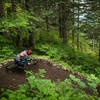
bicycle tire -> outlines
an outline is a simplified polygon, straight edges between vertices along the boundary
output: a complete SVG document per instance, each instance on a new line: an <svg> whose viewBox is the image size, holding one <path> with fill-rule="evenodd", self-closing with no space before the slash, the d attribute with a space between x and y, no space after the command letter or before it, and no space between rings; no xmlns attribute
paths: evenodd
<svg viewBox="0 0 100 100"><path fill-rule="evenodd" d="M31 64L36 65L38 62L39 61L33 60L32 59Z"/></svg>
<svg viewBox="0 0 100 100"><path fill-rule="evenodd" d="M9 70L16 67L16 65L13 61L12 63L10 63L4 67L7 68L5 69Z"/></svg>

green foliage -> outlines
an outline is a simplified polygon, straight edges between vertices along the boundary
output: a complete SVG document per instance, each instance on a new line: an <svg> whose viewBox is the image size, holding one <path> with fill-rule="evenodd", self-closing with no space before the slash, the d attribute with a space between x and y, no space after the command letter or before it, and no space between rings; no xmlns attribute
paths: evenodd
<svg viewBox="0 0 100 100"><path fill-rule="evenodd" d="M43 69L39 69L39 73L36 73L35 76L40 78L44 78L46 76L44 74L47 72Z"/></svg>
<svg viewBox="0 0 100 100"><path fill-rule="evenodd" d="M56 84L51 82L50 80L41 79L37 78L36 80L35 76L30 72L28 72L26 73L30 76L26 79L28 80L28 84L27 85L23 84L25 85L20 85L20 89L15 91L6 91L5 95L9 96L7 97L9 98L4 100L57 100L58 94L56 91ZM41 71L40 72L40 73L44 71L43 70ZM4 99L4 97L1 98Z"/></svg>
<svg viewBox="0 0 100 100"><path fill-rule="evenodd" d="M9 8L13 5L10 3L6 2L4 5L5 10L7 8Z"/></svg>
<svg viewBox="0 0 100 100"><path fill-rule="evenodd" d="M96 70L100 65L100 64L96 57L90 54L86 54L77 52L73 52L71 56L71 54L69 54L71 60L70 61L72 62L69 62L70 65L75 64L73 65L77 65L79 66L74 66L72 67L78 70L79 68L79 71L83 72L81 71L83 71L87 73L92 73L96 75L99 75L97 70ZM81 70L80 71L80 69L81 69Z"/></svg>
<svg viewBox="0 0 100 100"><path fill-rule="evenodd" d="M20 88L23 89L26 89L26 93L27 97L28 95L33 98L37 100L40 100L38 99L43 100L43 98L46 100L46 99L49 100L58 100L56 99L58 95L56 92L56 87L55 89L56 85L57 84L50 82L52 81L38 78L36 79L35 76L32 75L32 73L28 72L29 77L27 78L29 85L24 85L24 88L23 87L23 85L20 85ZM41 69L37 75L36 73L36 77L38 75L38 77L44 76L43 75L44 72L45 74L45 70L42 69L42 71Z"/></svg>
<svg viewBox="0 0 100 100"><path fill-rule="evenodd" d="M15 51L16 53L16 48L15 47L11 45L12 46L7 45L9 46L3 46L0 51L0 56L7 56L9 57L0 58L0 61L7 60L7 59L11 59L13 56L13 59L16 54Z"/></svg>
<svg viewBox="0 0 100 100"><path fill-rule="evenodd" d="M0 32L7 33L11 37L15 39L16 39L17 34L20 34L22 39L25 38L29 39L29 33L35 33L36 37L36 43L49 43L47 44L38 44L36 48L45 55L48 56L54 60L57 61L63 65L71 67L72 69L76 71L95 74L96 76L100 77L100 63L98 62L96 57L90 54L85 54L78 51L69 46L70 47L66 49L66 47L65 46L61 46L62 42L62 40L59 36L59 32L55 30L59 28L58 24L61 21L57 20L64 15L60 12L58 12L58 6L61 2L61 5L65 3L66 2L50 0L48 2L41 0L32 2L32 0L29 1L29 3L25 4L26 2L23 0L18 4L16 1L16 12L12 13L11 11L9 16L8 14L10 9L12 5L12 3L7 3L12 1L7 0L9 1L5 3L5 1L3 2L5 17L0 19ZM6 93L9 95L8 99L11 100L38 100L38 99L43 100L66 100L67 97L67 100L74 100L77 96L77 100L83 100L90 99L83 92L79 92L78 93L78 89L75 89L71 88L71 84L67 86L65 82L60 83L60 85L58 85L58 89L56 88L55 90L56 84L50 81L42 79L38 79L44 77L43 73L46 71L42 70L41 69L40 73L35 74L35 76L30 72L26 72L30 75L27 79L29 84L27 85L22 85L20 89L13 92L8 90ZM96 21L100 18L97 18L99 14L98 10L94 12L93 8L95 8L96 4L98 9L99 4L98 0L97 0L93 4L90 0L89 5L89 9L93 9L91 11L89 10L91 14L90 15L87 11L86 18L86 22L84 23L80 23L81 27L78 27L81 29L78 29L75 25L71 25L73 22L77 24L76 19L77 21L77 14L75 14L75 22L73 19L73 15L70 13L68 17L72 19L72 22L71 21L67 21L68 30L69 32L76 28L81 31L84 31L90 39L93 38L92 35L95 35L95 38L99 37L99 34L100 24ZM3 44L11 43L11 41L2 38L1 36L0 43L0 55L11 56L15 56L16 49L15 47L11 45L10 46L4 45L6 46L1 46L1 44L5 45ZM88 77L88 84L91 88L95 90L96 88L96 84L100 81L97 79L92 75L90 79ZM85 88L87 86L81 80L70 74L70 78L80 86ZM80 44L86 48L83 50L87 50L91 51L88 45L84 40L84 39L80 37ZM45 17L49 17L48 18L49 31L47 31L47 27L45 21ZM25 6L29 5L29 11L24 11L25 7ZM78 5L76 0L73 4L74 6ZM6 100L6 97L2 97L2 100ZM35 3L37 6L39 2L39 7L35 7ZM52 24L56 24L56 27L54 28ZM58 13L63 15L59 16L55 16L59 14ZM76 33L79 31L75 30L73 31ZM38 13L33 13L33 10L37 12ZM70 7L70 3L66 4ZM17 4L18 5L20 10L18 10ZM70 42L72 40L72 38L68 41ZM75 37L75 43L77 39ZM91 100L95 100L92 98L91 96ZM5 60L3 59L0 58L0 60ZM80 93L84 94L82 96ZM34 99L32 97L35 95ZM86 10L84 9L83 13ZM60 45L55 45L55 44L59 44ZM93 80L95 81L97 82L93 82ZM87 22L90 21L90 23ZM36 17L39 16L41 17Z"/></svg>
<svg viewBox="0 0 100 100"><path fill-rule="evenodd" d="M60 44L62 43L62 40L59 36L58 30L57 32L54 28L50 27L50 31L47 31L45 28L45 24L43 29L38 29L36 33L36 38L38 42L42 42L45 43L46 42L47 43Z"/></svg>
<svg viewBox="0 0 100 100"><path fill-rule="evenodd" d="M0 96L1 96L0 100L67 100L65 99L70 100L76 100L76 96L77 98L77 100L95 100L98 98L93 96L88 96L86 93L79 89L75 87L76 88L72 88L72 86L75 86L70 82L71 81L66 79L64 82L60 82L60 81L56 83L52 82L51 81L46 79L42 79L38 77L37 79L35 76L36 75L31 72L26 71L26 72L28 76L27 81L29 82L26 84L20 85L18 90L12 91L13 90L8 90L4 91L2 88L2 92L3 92ZM40 72L44 73L44 70L40 70L39 74L40 73L42 73Z"/></svg>
<svg viewBox="0 0 100 100"><path fill-rule="evenodd" d="M71 80L72 80L77 83L80 87L85 88L87 87L85 83L78 78L77 78L73 75L71 74L70 76Z"/></svg>
<svg viewBox="0 0 100 100"><path fill-rule="evenodd" d="M36 29L34 28L39 24L37 23L41 22L41 19L39 17L35 17L31 15L32 14L27 11L19 11L15 13L10 14L12 15L11 16L5 17L0 20L0 32L8 32L6 33L10 35L10 37L16 38L16 35L19 34L20 34L22 38L29 38L29 31L32 32L34 31L34 33Z"/></svg>
<svg viewBox="0 0 100 100"><path fill-rule="evenodd" d="M29 22L28 21L29 19L28 19L28 15L29 15L27 12L18 12L15 14L7 18L2 18L2 20L1 20L0 28L2 32L9 32L10 34L12 33L12 34L14 33L17 34L16 32L18 31L16 29L19 29L20 30L21 27L23 29L23 28L26 30L29 28ZM15 16L16 16L16 19L15 19ZM10 32L12 32L10 33Z"/></svg>
<svg viewBox="0 0 100 100"><path fill-rule="evenodd" d="M49 44L37 44L36 48L41 52L43 52L40 54L46 55L53 59L55 59L55 61L59 61L59 62L63 61L71 66L73 70L74 69L76 71L89 73L94 74L99 76L99 71L100 67L99 69L100 64L96 57L97 56L95 56L91 54L87 54L80 52L75 49L74 49L71 47L67 48L64 46L62 45L64 44L57 46L59 45Z"/></svg>
<svg viewBox="0 0 100 100"><path fill-rule="evenodd" d="M9 56L10 55L14 55L13 50L14 50L14 46L10 45L12 46L6 46L2 47L1 53L2 52L1 54Z"/></svg>
<svg viewBox="0 0 100 100"><path fill-rule="evenodd" d="M12 43L12 40L7 39L7 38L2 35L0 35L0 43L1 45L5 43Z"/></svg>
<svg viewBox="0 0 100 100"><path fill-rule="evenodd" d="M0 58L0 62L4 60L7 60L10 59L16 55L17 52L17 48L14 46L14 43L12 42L12 40L7 39L6 37L4 37L3 35L0 35L0 56L9 56L9 57L2 57L2 58ZM11 58L10 57L11 57Z"/></svg>
<svg viewBox="0 0 100 100"><path fill-rule="evenodd" d="M87 81L90 88L97 94L97 89L96 88L99 83L100 83L100 79L95 76L96 75L91 74L90 75L86 75L87 77Z"/></svg>

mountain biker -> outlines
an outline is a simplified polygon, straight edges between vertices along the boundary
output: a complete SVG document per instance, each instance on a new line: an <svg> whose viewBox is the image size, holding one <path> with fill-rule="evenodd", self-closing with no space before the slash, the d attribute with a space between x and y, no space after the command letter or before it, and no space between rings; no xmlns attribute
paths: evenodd
<svg viewBox="0 0 100 100"><path fill-rule="evenodd" d="M15 58L14 59L17 65L21 66L25 67L24 66L28 65L28 55L32 54L32 51L30 50L25 50L21 52L22 53L17 54ZM23 62L24 61L26 62Z"/></svg>

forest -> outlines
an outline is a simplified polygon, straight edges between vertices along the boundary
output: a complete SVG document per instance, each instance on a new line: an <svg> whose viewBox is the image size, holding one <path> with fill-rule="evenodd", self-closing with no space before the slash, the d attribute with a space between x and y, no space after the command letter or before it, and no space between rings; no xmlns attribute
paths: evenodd
<svg viewBox="0 0 100 100"><path fill-rule="evenodd" d="M0 0L0 100L100 100L100 0Z"/></svg>

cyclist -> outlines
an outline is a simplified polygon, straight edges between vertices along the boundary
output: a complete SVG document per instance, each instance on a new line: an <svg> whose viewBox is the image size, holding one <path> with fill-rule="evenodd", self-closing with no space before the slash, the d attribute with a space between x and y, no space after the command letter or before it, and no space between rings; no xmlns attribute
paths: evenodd
<svg viewBox="0 0 100 100"><path fill-rule="evenodd" d="M15 58L14 59L17 64L17 65L21 66L25 67L24 66L28 65L28 55L32 54L32 51L30 50L25 50L21 52L22 53L17 54ZM26 62L23 62L24 61Z"/></svg>

